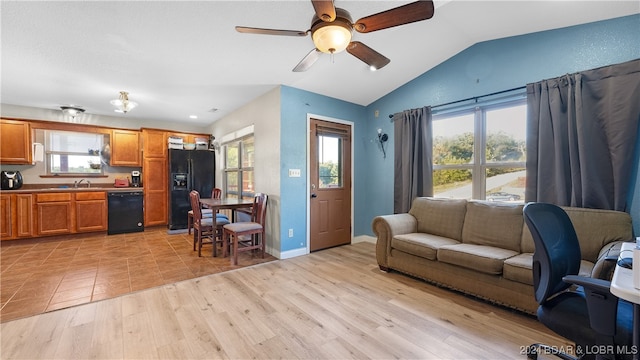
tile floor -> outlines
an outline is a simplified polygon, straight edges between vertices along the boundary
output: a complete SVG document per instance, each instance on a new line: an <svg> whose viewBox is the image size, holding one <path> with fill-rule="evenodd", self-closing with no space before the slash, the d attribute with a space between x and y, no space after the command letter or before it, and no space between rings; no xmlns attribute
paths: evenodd
<svg viewBox="0 0 640 360"><path fill-rule="evenodd" d="M239 254L238 265L234 266L218 252L218 257L213 258L211 245L203 247L203 256L199 258L193 248L192 237L186 233L168 235L166 228L154 228L138 233L114 235L98 234L63 237L5 241L0 243L0 323L19 318L90 302L114 297L124 294L165 284L229 270L276 259L266 253L264 259L248 252Z"/></svg>

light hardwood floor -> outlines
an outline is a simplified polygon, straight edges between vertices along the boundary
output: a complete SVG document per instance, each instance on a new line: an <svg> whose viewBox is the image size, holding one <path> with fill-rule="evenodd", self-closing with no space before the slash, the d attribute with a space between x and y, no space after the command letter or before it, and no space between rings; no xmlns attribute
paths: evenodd
<svg viewBox="0 0 640 360"><path fill-rule="evenodd" d="M466 297L399 274L381 272L376 265L374 244L359 243L317 252L306 256L272 262L166 285L114 298L3 323L1 329L1 359L125 359L159 358L172 359L326 358L497 359L526 359L521 350L534 341L565 347L567 341L554 335L533 318Z"/></svg>

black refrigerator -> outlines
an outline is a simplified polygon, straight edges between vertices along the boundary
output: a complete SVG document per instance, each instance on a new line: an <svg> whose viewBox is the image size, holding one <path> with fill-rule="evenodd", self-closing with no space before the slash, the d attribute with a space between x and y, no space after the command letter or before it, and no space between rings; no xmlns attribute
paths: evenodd
<svg viewBox="0 0 640 360"><path fill-rule="evenodd" d="M199 192L202 198L207 198L211 196L212 191L215 186L215 152L207 150L187 150L169 149L169 190L170 194L169 199L169 230L187 229L187 214L191 208L189 196L190 191L195 190Z"/></svg>

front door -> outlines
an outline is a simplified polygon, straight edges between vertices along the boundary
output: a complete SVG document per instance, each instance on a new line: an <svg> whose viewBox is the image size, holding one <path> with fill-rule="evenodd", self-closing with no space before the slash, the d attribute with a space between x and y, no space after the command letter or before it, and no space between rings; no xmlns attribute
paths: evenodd
<svg viewBox="0 0 640 360"><path fill-rule="evenodd" d="M347 125L314 119L311 119L310 124L310 210L310 251L351 243L351 126Z"/></svg>

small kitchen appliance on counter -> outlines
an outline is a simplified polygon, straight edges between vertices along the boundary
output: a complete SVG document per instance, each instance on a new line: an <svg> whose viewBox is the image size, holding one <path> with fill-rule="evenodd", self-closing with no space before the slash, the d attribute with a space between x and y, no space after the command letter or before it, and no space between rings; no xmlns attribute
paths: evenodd
<svg viewBox="0 0 640 360"><path fill-rule="evenodd" d="M21 173L18 171L1 171L1 190L16 190L22 187L23 183L23 179Z"/></svg>
<svg viewBox="0 0 640 360"><path fill-rule="evenodd" d="M114 187L120 188L123 187L130 187L129 180L125 178L126 179L117 178L114 183Z"/></svg>
<svg viewBox="0 0 640 360"><path fill-rule="evenodd" d="M141 176L140 171L132 171L131 176L131 186L134 187L140 187L141 185Z"/></svg>

